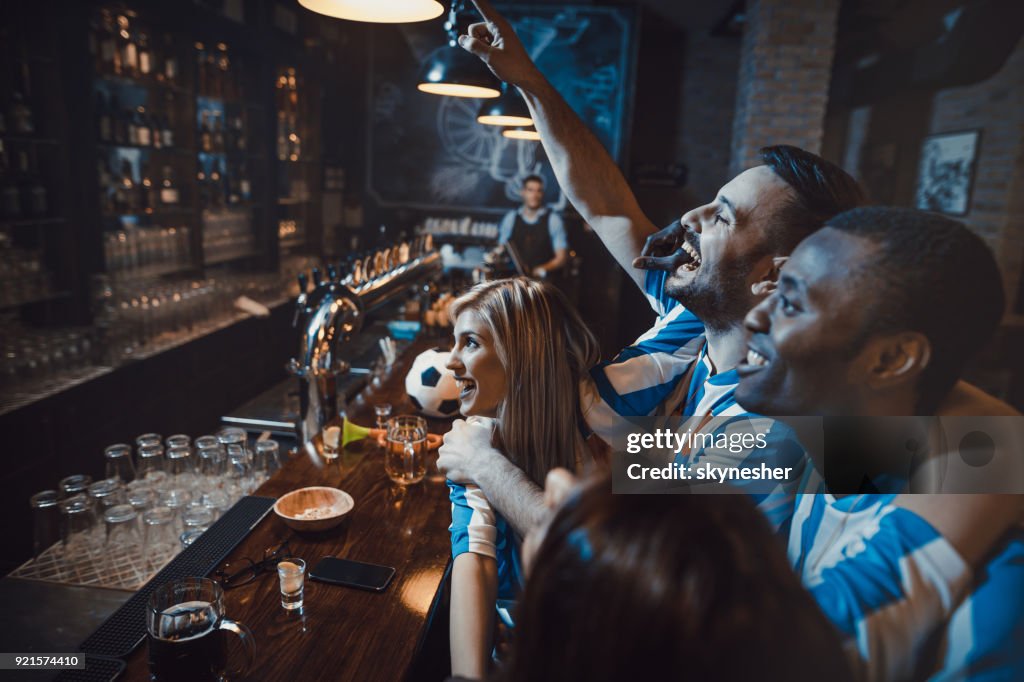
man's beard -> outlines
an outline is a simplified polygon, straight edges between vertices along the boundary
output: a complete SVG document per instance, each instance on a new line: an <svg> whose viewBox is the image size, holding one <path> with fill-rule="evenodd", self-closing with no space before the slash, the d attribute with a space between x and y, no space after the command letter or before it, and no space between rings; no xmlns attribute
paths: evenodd
<svg viewBox="0 0 1024 682"><path fill-rule="evenodd" d="M673 274L667 278L664 289L666 295L680 302L696 315L710 331L724 331L732 328L741 323L753 304L751 292L745 283L751 266L746 263L736 263L731 267L722 269L716 283L697 278L686 283L673 283Z"/></svg>

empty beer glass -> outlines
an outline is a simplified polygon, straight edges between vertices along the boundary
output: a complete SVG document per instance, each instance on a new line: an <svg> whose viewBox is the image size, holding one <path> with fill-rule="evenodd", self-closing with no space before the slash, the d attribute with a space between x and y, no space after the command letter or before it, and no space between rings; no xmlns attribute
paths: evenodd
<svg viewBox="0 0 1024 682"><path fill-rule="evenodd" d="M149 446L158 445L162 445L163 440L160 434L152 433L146 433L137 437L135 442L138 449Z"/></svg>
<svg viewBox="0 0 1024 682"><path fill-rule="evenodd" d="M254 465L253 465L255 481L257 487L267 480L280 469L281 465L279 454L279 445L275 440L260 440L255 443Z"/></svg>
<svg viewBox="0 0 1024 682"><path fill-rule="evenodd" d="M227 457L222 446L215 439L212 444L208 443L199 446L198 456L199 460L198 469L201 480L199 484L202 489L207 491L218 490L222 488L226 471Z"/></svg>
<svg viewBox="0 0 1024 682"><path fill-rule="evenodd" d="M132 481L135 477L134 467L132 461L132 450L130 446L126 444L121 443L107 446L104 451L105 463L105 475L107 479L115 478L125 483Z"/></svg>
<svg viewBox="0 0 1024 682"><path fill-rule="evenodd" d="M387 421L387 442L385 456L385 468L388 476L393 482L403 485L415 484L422 480L426 472L426 449L427 428L426 421L421 417L409 415L401 415Z"/></svg>
<svg viewBox="0 0 1024 682"><path fill-rule="evenodd" d="M182 434L177 434L170 436L166 439L165 444L168 450L182 447L187 448L191 448L191 439L188 435Z"/></svg>
<svg viewBox="0 0 1024 682"><path fill-rule="evenodd" d="M166 471L171 480L171 485L177 488L191 489L196 483L194 471L192 452L188 446L179 446L170 447L166 454Z"/></svg>
<svg viewBox="0 0 1024 682"><path fill-rule="evenodd" d="M59 506L59 496L56 490L44 490L33 495L30 500L33 516L33 554L36 559L47 549L60 540L60 528L61 516Z"/></svg>
<svg viewBox="0 0 1024 682"><path fill-rule="evenodd" d="M62 525L61 529L62 555L65 566L72 574L89 572L98 553L97 523L92 503L85 495L78 494L61 502L60 507Z"/></svg>
<svg viewBox="0 0 1024 682"><path fill-rule="evenodd" d="M183 527L186 531L195 529L204 530L210 526L214 520L214 512L210 509L203 506L190 506L182 512L182 523Z"/></svg>
<svg viewBox="0 0 1024 682"><path fill-rule="evenodd" d="M166 470L165 466L164 449L160 443L140 446L138 450L138 460L136 470L137 478L143 480L149 480L155 477L152 474L164 474ZM162 479L165 477L159 475L154 478Z"/></svg>
<svg viewBox="0 0 1024 682"><path fill-rule="evenodd" d="M144 556L150 570L156 570L160 568L176 554L179 548L179 528L175 512L165 507L158 506L144 513L143 517L144 537Z"/></svg>
<svg viewBox="0 0 1024 682"><path fill-rule="evenodd" d="M84 474L76 474L65 477L59 481L59 488L62 499L67 499L79 494L85 494L89 486L93 481L92 477Z"/></svg>
<svg viewBox="0 0 1024 682"><path fill-rule="evenodd" d="M87 489L87 494L93 505L95 511L97 515L102 515L107 508L117 505L126 503L124 490L121 482L117 479L104 479L90 484Z"/></svg>

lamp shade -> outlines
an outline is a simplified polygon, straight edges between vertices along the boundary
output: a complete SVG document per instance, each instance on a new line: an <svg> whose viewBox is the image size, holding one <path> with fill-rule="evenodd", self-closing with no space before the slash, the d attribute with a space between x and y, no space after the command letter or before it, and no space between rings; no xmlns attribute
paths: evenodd
<svg viewBox="0 0 1024 682"><path fill-rule="evenodd" d="M300 5L312 11L335 18L374 23L400 23L426 21L440 16L445 8L436 0L299 0Z"/></svg>
<svg viewBox="0 0 1024 682"><path fill-rule="evenodd" d="M420 74L417 87L421 91L434 94L459 97L480 98L497 98L500 94L500 83L479 59L461 48L449 46L436 50L426 61Z"/></svg>
<svg viewBox="0 0 1024 682"><path fill-rule="evenodd" d="M503 83L501 95L497 98L488 100L483 103L477 117L477 121L482 124L500 126L533 126L533 120L526 104L514 88L510 88Z"/></svg>
<svg viewBox="0 0 1024 682"><path fill-rule="evenodd" d="M519 140L538 141L542 140L539 134L534 128L511 128L502 131L503 137Z"/></svg>

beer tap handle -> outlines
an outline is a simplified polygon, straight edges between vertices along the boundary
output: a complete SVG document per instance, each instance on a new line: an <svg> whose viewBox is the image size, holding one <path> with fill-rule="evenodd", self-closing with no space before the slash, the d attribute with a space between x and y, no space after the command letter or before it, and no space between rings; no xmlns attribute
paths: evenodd
<svg viewBox="0 0 1024 682"><path fill-rule="evenodd" d="M337 280L337 270L334 264L329 264L327 267L327 275L329 281L334 282Z"/></svg>
<svg viewBox="0 0 1024 682"><path fill-rule="evenodd" d="M320 270L316 266L311 269L312 278L314 285L318 288L322 283L322 276Z"/></svg>
<svg viewBox="0 0 1024 682"><path fill-rule="evenodd" d="M308 278L305 272L300 272L297 277L298 284L299 288L300 297L308 291Z"/></svg>

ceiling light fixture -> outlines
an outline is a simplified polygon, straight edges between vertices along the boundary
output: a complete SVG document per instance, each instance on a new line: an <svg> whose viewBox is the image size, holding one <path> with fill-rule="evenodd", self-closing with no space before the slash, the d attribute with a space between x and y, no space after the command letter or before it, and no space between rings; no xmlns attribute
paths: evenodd
<svg viewBox="0 0 1024 682"><path fill-rule="evenodd" d="M465 15L464 0L453 0L447 21L444 26L449 38L448 45L435 51L425 63L421 71L417 87L421 91L439 95L474 98L497 98L501 93L499 89L500 83L478 58L458 46L457 40L460 32L459 23L460 14Z"/></svg>
<svg viewBox="0 0 1024 682"><path fill-rule="evenodd" d="M503 83L501 87L501 95L497 98L490 99L483 103L477 117L477 121L482 124L500 126L532 126L533 122L530 112L525 102L515 89Z"/></svg>
<svg viewBox="0 0 1024 682"><path fill-rule="evenodd" d="M519 140L536 141L541 141L541 136L534 128L511 128L502 131L502 135L507 138Z"/></svg>
<svg viewBox="0 0 1024 682"><path fill-rule="evenodd" d="M440 16L444 10L443 5L435 0L298 0L300 5L314 12L335 18L372 23L408 23L426 21Z"/></svg>

